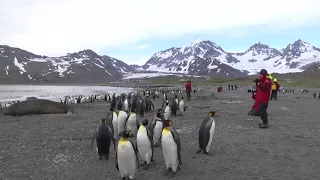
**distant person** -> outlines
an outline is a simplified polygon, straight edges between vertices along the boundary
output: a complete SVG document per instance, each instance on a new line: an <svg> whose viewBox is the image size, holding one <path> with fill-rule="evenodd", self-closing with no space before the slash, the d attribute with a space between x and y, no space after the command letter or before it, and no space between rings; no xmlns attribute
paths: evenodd
<svg viewBox="0 0 320 180"><path fill-rule="evenodd" d="M235 90L239 89L238 88L237 84L235 84Z"/></svg>
<svg viewBox="0 0 320 180"><path fill-rule="evenodd" d="M231 86L231 90L234 90L234 85L232 84Z"/></svg>
<svg viewBox="0 0 320 180"><path fill-rule="evenodd" d="M230 90L231 85L229 83L228 86L228 90Z"/></svg>
<svg viewBox="0 0 320 180"><path fill-rule="evenodd" d="M276 78L275 77L271 85L271 87L272 92L271 93L271 97L270 99L271 101L274 97L275 100L277 100L277 92L279 91L280 87L280 85L278 83Z"/></svg>
<svg viewBox="0 0 320 180"><path fill-rule="evenodd" d="M268 74L269 75L265 69L262 69L260 72L260 78L255 80L257 92L251 97L256 100L255 101L255 102L252 109L248 114L254 116L258 114L263 122L264 123L259 123L259 128L267 128L268 126L268 116L267 112L268 104L270 96L271 86L271 79L267 78Z"/></svg>
<svg viewBox="0 0 320 180"><path fill-rule="evenodd" d="M186 87L187 99L189 101L191 97L191 81L188 79L185 86Z"/></svg>

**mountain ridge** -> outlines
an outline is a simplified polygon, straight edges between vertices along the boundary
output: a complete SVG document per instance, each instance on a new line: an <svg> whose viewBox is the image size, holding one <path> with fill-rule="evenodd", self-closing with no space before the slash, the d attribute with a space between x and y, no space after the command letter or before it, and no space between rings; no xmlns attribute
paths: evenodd
<svg viewBox="0 0 320 180"><path fill-rule="evenodd" d="M141 66L134 64L129 65L118 59L105 55L100 55L90 49L86 49L56 57L51 57L44 55L38 55L23 49L6 45L0 45L0 73L6 76L0 76L0 83L26 83L24 82L35 83L83 83L106 82L118 80L122 78L124 74L138 72L154 72L205 76L222 77L239 77L251 75L257 73L261 68L265 68L271 73L275 72L277 73L302 72L311 69L317 69L320 63L320 49L300 39L280 49L273 48L261 42L255 43L246 50L242 52L230 52L226 51L216 43L208 40L203 41L198 38L183 47L173 47L154 53L146 63ZM276 71L277 67L281 71Z"/></svg>
<svg viewBox="0 0 320 180"><path fill-rule="evenodd" d="M285 47L281 49L272 48L267 45L260 42L254 44L243 52L228 52L214 42L207 40L203 41L196 39L188 44L179 48L175 47L160 51L152 55L150 59L142 66L141 66L143 70L154 70L158 72L179 72L181 73L198 75L205 71L209 74L217 74L228 76L230 76L230 73L220 73L222 69L215 66L209 67L206 69L195 67L200 62L196 60L200 57L207 60L209 58L211 63L219 61L221 63L230 70L234 68L233 72L240 69L241 73L236 73L235 76L250 75L257 73L260 69L265 68L270 70L270 72L284 73L293 72L301 72L312 63L319 62L320 58L320 49L306 42L299 39L293 43L290 43Z"/></svg>

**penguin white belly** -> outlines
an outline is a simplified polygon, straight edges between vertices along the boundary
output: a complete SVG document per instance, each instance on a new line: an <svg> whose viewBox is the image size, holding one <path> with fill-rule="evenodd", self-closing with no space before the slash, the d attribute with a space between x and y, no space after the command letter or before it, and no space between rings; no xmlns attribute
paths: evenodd
<svg viewBox="0 0 320 180"><path fill-rule="evenodd" d="M210 147L212 143L214 134L215 134L215 121L213 121L209 132L210 134L209 141L206 147L206 151L209 152Z"/></svg>
<svg viewBox="0 0 320 180"><path fill-rule="evenodd" d="M126 122L126 126L127 130L132 131L129 133L135 135L137 132L137 121L136 114L134 114L132 113L128 119L127 124Z"/></svg>
<svg viewBox="0 0 320 180"><path fill-rule="evenodd" d="M179 105L179 109L180 111L184 111L184 101L180 101Z"/></svg>
<svg viewBox="0 0 320 180"><path fill-rule="evenodd" d="M139 154L142 160L147 162L147 164L149 164L151 160L152 154L151 143L148 137L146 132L141 132L141 129L137 134L137 146Z"/></svg>
<svg viewBox="0 0 320 180"><path fill-rule="evenodd" d="M156 144L159 140L160 139L163 127L163 123L159 122L161 121L156 121L156 124L153 131L154 132L153 135L153 140L155 146Z"/></svg>
<svg viewBox="0 0 320 180"><path fill-rule="evenodd" d="M121 177L128 177L131 179L133 179L135 175L137 166L137 161L135 153L131 143L128 141L126 142L119 142L118 147L117 153L117 157L118 165Z"/></svg>
<svg viewBox="0 0 320 180"><path fill-rule="evenodd" d="M162 133L162 138L161 138L163 154L166 164L167 169L170 168L172 168L173 171L176 172L179 164L178 156L177 145L174 140L172 135L171 132L164 132L165 130Z"/></svg>
<svg viewBox="0 0 320 180"><path fill-rule="evenodd" d="M171 111L169 107L167 106L165 109L164 116L165 120L168 120L170 116Z"/></svg>
<svg viewBox="0 0 320 180"><path fill-rule="evenodd" d="M116 112L113 112L113 118L112 122L114 130L114 137L116 138L117 137L119 133L118 132L118 124L117 120L118 118Z"/></svg>
<svg viewBox="0 0 320 180"><path fill-rule="evenodd" d="M128 100L125 100L124 105L124 109L125 111L129 111L129 107Z"/></svg>
<svg viewBox="0 0 320 180"><path fill-rule="evenodd" d="M120 111L118 115L118 120L117 118L118 124L118 133L121 133L123 131L126 124L126 121L127 115L124 111Z"/></svg>

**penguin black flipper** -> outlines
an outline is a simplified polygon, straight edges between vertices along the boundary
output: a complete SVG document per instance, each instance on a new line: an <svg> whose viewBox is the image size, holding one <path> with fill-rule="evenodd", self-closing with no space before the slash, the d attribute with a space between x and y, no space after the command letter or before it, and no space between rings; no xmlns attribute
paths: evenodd
<svg viewBox="0 0 320 180"><path fill-rule="evenodd" d="M200 129L199 130L199 148L202 150L206 150L206 147L209 141L210 135L210 130L213 119L211 117L207 117L203 122L201 125Z"/></svg>
<svg viewBox="0 0 320 180"><path fill-rule="evenodd" d="M137 118L136 123L137 129L139 129L140 125L139 120Z"/></svg>
<svg viewBox="0 0 320 180"><path fill-rule="evenodd" d="M138 150L137 145L137 141L135 141L135 146L131 140L129 140L135 152L136 159L139 172L140 172L140 165L138 157Z"/></svg>
<svg viewBox="0 0 320 180"><path fill-rule="evenodd" d="M148 137L151 143L152 155L151 159L153 159L153 156L154 152L153 154L154 150L154 145L153 138L153 134L147 126L146 128Z"/></svg>
<svg viewBox="0 0 320 180"><path fill-rule="evenodd" d="M115 154L117 152L116 149L116 144L114 136L114 133L112 131L108 131L111 133L109 134L113 143L114 147ZM109 129L110 130L111 130L110 126Z"/></svg>
<svg viewBox="0 0 320 180"><path fill-rule="evenodd" d="M178 134L174 128L171 127L167 128L171 131L173 138L176 144L177 144L178 158L180 166L182 165L181 154L181 144L180 139L178 135Z"/></svg>
<svg viewBox="0 0 320 180"><path fill-rule="evenodd" d="M91 144L91 150L92 152L92 148L93 146L94 140L96 140L98 133L97 131L92 139Z"/></svg>
<svg viewBox="0 0 320 180"><path fill-rule="evenodd" d="M118 162L117 157L117 152L116 150L115 157L115 162L116 168L119 172Z"/></svg>

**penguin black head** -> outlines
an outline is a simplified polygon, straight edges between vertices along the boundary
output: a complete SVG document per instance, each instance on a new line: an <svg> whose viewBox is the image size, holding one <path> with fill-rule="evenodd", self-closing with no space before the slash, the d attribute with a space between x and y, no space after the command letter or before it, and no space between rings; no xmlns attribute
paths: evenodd
<svg viewBox="0 0 320 180"><path fill-rule="evenodd" d="M120 134L121 138L125 139L128 139L130 135L129 131L124 131Z"/></svg>
<svg viewBox="0 0 320 180"><path fill-rule="evenodd" d="M100 124L107 124L106 118L105 120L104 118L100 120Z"/></svg>
<svg viewBox="0 0 320 180"><path fill-rule="evenodd" d="M209 114L210 117L213 117L214 116L216 112L214 111L210 111Z"/></svg>
<svg viewBox="0 0 320 180"><path fill-rule="evenodd" d="M162 109L158 109L158 112L161 113L162 113Z"/></svg>
<svg viewBox="0 0 320 180"><path fill-rule="evenodd" d="M136 109L131 109L131 113L132 111L134 114L135 110Z"/></svg>
<svg viewBox="0 0 320 180"><path fill-rule="evenodd" d="M170 102L166 101L166 105L169 105L169 103Z"/></svg>
<svg viewBox="0 0 320 180"><path fill-rule="evenodd" d="M173 122L170 120L163 120L164 127L168 127L172 126Z"/></svg>
<svg viewBox="0 0 320 180"><path fill-rule="evenodd" d="M148 119L144 119L142 124L145 126L149 125L148 124Z"/></svg>
<svg viewBox="0 0 320 180"><path fill-rule="evenodd" d="M110 111L114 111L114 108L112 107L111 106Z"/></svg>
<svg viewBox="0 0 320 180"><path fill-rule="evenodd" d="M181 99L184 99L184 97L181 97Z"/></svg>

